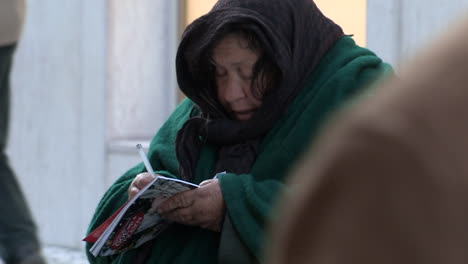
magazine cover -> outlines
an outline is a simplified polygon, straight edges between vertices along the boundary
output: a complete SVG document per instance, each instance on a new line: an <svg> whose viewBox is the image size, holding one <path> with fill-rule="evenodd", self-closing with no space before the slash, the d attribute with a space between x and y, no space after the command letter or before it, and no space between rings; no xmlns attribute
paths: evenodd
<svg viewBox="0 0 468 264"><path fill-rule="evenodd" d="M155 180L142 190L135 196L133 201L130 201L124 205L106 221L92 232L84 240L90 242L96 242L89 251L95 256L107 256L119 253L139 246L155 237L170 225L170 222L161 218L156 212L156 210L161 202L177 193L196 188L199 186L188 182L161 176L157 176Z"/></svg>

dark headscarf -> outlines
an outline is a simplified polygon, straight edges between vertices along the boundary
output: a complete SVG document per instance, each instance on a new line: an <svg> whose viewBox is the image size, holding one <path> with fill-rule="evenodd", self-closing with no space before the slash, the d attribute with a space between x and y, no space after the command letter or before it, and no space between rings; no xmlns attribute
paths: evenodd
<svg viewBox="0 0 468 264"><path fill-rule="evenodd" d="M249 173L257 155L257 147L261 139L286 112L288 106L305 84L306 80L311 74L328 49L343 35L342 29L323 15L312 0L219 0L211 11L188 26L184 33L177 53L176 64L179 87L198 107L201 114L193 117L186 122L178 134L176 142L176 151L180 166L181 178L188 180L193 178L194 171L203 141L220 146L219 156L216 168L217 172L224 171L236 173ZM220 103L216 99L216 90L211 88L208 76L212 74L203 63L215 43L225 36L232 27L254 32L263 47L264 54L269 57L278 68L281 82L263 98L263 103L255 115L248 121L240 121L229 119Z"/></svg>

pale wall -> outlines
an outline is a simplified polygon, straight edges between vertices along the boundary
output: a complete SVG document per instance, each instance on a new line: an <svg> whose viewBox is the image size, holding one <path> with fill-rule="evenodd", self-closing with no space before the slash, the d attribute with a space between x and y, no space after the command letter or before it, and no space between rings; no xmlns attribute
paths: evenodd
<svg viewBox="0 0 468 264"><path fill-rule="evenodd" d="M106 118L105 106L107 93L106 89L106 33L105 6L101 1L89 0L57 1L53 0L29 1L24 34L16 54L16 59L12 75L12 110L9 149L12 164L18 176L40 230L40 234L45 244L58 245L70 247L80 247L82 238L93 209L101 195L105 185L104 181L106 154L105 148Z"/></svg>
<svg viewBox="0 0 468 264"><path fill-rule="evenodd" d="M366 0L315 0L316 3L322 11L322 12L336 23L341 26L346 34L353 34L357 44L364 46L366 45L366 19L367 5Z"/></svg>
<svg viewBox="0 0 468 264"><path fill-rule="evenodd" d="M373 50L385 60L395 65L398 65L427 44L446 30L447 26L455 21L465 14L468 15L468 0L452 0L448 1L436 0L413 0L409 1L399 0L368 0L368 13L367 36L369 48Z"/></svg>
<svg viewBox="0 0 468 264"><path fill-rule="evenodd" d="M354 34L357 43L364 46L366 43L366 0L315 0L316 3L322 11L322 12L333 20L338 24L342 26L346 34ZM186 0L187 14L187 23L191 22L195 19L209 11L216 1L212 0Z"/></svg>
<svg viewBox="0 0 468 264"><path fill-rule="evenodd" d="M210 11L210 10L214 5L217 1L213 0L185 0L186 2L186 24L189 24L194 20L202 15L203 15Z"/></svg>
<svg viewBox="0 0 468 264"><path fill-rule="evenodd" d="M101 0L29 1L24 34L16 54L12 78L12 110L9 149L12 164L18 176L40 230L40 235L44 244L76 248L83 247L82 239L95 207L109 185L126 170L140 161L134 145L138 142L146 144L174 108L176 91L174 63L175 51L177 45L178 13L177 1L157 0Z"/></svg>

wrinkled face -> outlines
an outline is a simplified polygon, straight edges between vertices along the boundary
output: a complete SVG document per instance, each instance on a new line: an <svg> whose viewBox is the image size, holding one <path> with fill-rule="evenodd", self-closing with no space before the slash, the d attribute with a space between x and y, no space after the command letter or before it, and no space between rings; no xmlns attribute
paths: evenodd
<svg viewBox="0 0 468 264"><path fill-rule="evenodd" d="M236 34L230 34L225 37L214 47L212 57L216 70L215 74L217 94L217 98L227 112L235 119L242 121L249 120L258 109L262 103L261 99L254 97L252 93L253 73L254 66L259 57L259 53L249 48L247 40Z"/></svg>

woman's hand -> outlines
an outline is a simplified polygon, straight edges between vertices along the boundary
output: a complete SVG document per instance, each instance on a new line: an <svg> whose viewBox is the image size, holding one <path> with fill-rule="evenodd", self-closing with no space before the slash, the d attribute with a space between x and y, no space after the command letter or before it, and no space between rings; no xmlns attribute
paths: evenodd
<svg viewBox="0 0 468 264"><path fill-rule="evenodd" d="M161 203L158 208L157 211L162 217L178 223L186 225L197 226L217 232L220 232L225 210L225 206L219 182L217 179L213 179L202 182L199 188L183 192L175 195Z"/></svg>
<svg viewBox="0 0 468 264"><path fill-rule="evenodd" d="M142 173L138 174L132 182L128 190L128 200L131 200L141 189L147 185L154 179L149 173L145 172L146 173Z"/></svg>

